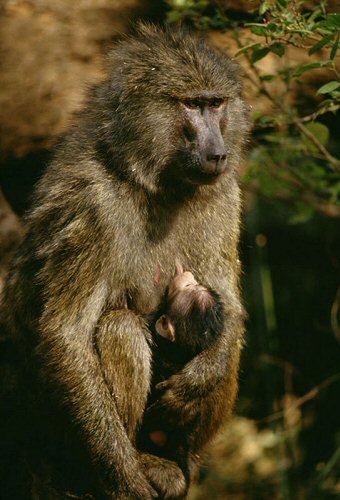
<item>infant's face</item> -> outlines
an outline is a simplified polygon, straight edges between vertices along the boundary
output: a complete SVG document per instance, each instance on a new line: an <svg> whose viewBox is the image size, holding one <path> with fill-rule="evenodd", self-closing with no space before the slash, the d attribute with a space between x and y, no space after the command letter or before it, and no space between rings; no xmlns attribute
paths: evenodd
<svg viewBox="0 0 340 500"><path fill-rule="evenodd" d="M170 307L173 313L175 312L179 315L185 316L189 313L194 303L203 311L208 307L213 306L213 299L207 288L206 288L198 283L191 272L187 271L183 271L183 269L177 269L177 274L171 282L169 286L168 298Z"/></svg>
<svg viewBox="0 0 340 500"><path fill-rule="evenodd" d="M198 283L195 279L192 273L188 271L186 271L176 275L175 277L171 282L169 286L169 295L172 295L187 288L189 288L194 287L198 285Z"/></svg>

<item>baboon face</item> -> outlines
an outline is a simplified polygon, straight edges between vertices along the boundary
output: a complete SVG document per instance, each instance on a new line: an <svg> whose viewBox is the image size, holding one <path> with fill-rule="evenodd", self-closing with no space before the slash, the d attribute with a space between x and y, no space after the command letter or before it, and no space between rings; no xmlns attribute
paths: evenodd
<svg viewBox="0 0 340 500"><path fill-rule="evenodd" d="M208 92L202 92L199 96L181 99L179 102L178 110L182 119L182 127L179 134L182 140L181 148L178 151L178 155L176 159L182 167L183 178L194 184L204 184L213 182L221 175L226 172L228 161L228 151L222 134L226 124L226 115L227 99L222 97L210 96Z"/></svg>

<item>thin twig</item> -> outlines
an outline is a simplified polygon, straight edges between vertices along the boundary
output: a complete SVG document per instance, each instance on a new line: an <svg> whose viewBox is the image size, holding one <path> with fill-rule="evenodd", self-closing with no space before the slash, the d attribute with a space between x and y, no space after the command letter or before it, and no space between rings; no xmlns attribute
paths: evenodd
<svg viewBox="0 0 340 500"><path fill-rule="evenodd" d="M340 109L340 105L334 104L332 105L334 106L327 108L322 108L319 110L309 115L303 116L305 117L300 118L301 122L308 122L315 119L317 117L329 112L333 112L333 113L339 109Z"/></svg>
<svg viewBox="0 0 340 500"><path fill-rule="evenodd" d="M304 395L296 399L294 403L285 408L259 420L256 420L256 423L272 422L281 418L288 412L295 410L303 405L307 402L314 398L324 389L336 381L340 379L340 372L335 374L313 388Z"/></svg>

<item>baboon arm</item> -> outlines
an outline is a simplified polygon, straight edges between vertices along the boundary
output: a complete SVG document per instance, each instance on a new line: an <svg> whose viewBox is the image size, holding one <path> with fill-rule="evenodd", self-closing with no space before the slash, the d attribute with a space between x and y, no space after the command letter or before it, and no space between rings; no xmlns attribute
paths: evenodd
<svg viewBox="0 0 340 500"><path fill-rule="evenodd" d="M224 294L225 310L225 321L224 332L214 344L194 358L192 361L185 366L182 373L189 378L194 377L195 382L192 388L191 395L204 396L228 375L230 361L239 351L242 344L244 313L243 307L236 297L228 293L228 295Z"/></svg>
<svg viewBox="0 0 340 500"><path fill-rule="evenodd" d="M93 332L105 300L105 287L99 284L88 297L72 297L72 284L57 295L51 296L47 301L40 322L40 338L37 352L40 357L43 376L64 400L73 418L78 422L101 476L106 478L106 486L109 492L113 492L113 498L120 494L122 498L153 498L154 492L145 477L138 456L127 435L118 413L115 402L104 380L98 357L93 345Z"/></svg>

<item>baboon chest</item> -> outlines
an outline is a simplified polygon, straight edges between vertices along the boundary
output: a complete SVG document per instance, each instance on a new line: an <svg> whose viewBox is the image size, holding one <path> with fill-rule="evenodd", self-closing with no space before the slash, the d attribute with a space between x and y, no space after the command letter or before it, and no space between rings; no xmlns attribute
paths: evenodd
<svg viewBox="0 0 340 500"><path fill-rule="evenodd" d="M141 314L149 314L157 308L162 297L174 274L176 262L180 262L184 267L192 272L198 280L204 280L204 274L209 268L214 266L214 261L218 261L218 244L216 244L216 236L213 229L214 221L210 219L210 224L206 224L200 217L187 217L175 224L165 237L155 242L151 241L146 237L139 247L131 247L132 251L127 268L129 285L128 294L134 309ZM214 253L210 250L214 248Z"/></svg>

